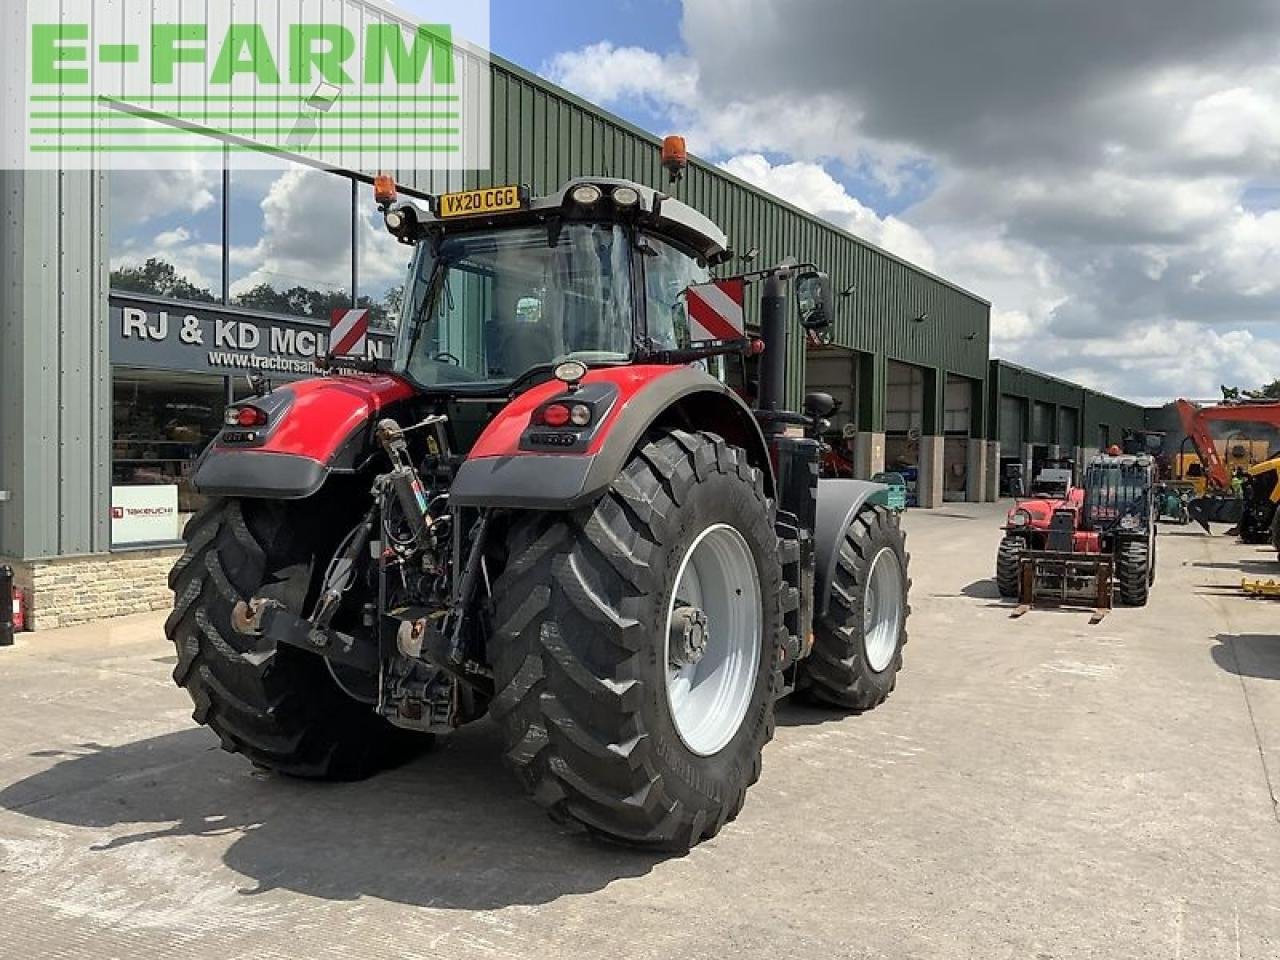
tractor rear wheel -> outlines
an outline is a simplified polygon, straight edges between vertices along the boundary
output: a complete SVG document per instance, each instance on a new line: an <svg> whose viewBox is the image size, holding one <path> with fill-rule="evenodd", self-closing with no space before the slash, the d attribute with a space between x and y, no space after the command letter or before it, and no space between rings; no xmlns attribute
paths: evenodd
<svg viewBox="0 0 1280 960"><path fill-rule="evenodd" d="M1007 534L1002 540L998 549L996 569L996 580L1000 596L1007 599L1018 598L1020 591L1021 554L1027 549L1026 538Z"/></svg>
<svg viewBox="0 0 1280 960"><path fill-rule="evenodd" d="M883 703L896 685L896 677L902 665L902 647L907 642L908 593L910 585L905 539L895 516L881 506L862 510L853 520L842 543L831 588L828 611L816 619L814 651L800 666L800 685L811 699L830 706L857 711L869 710Z"/></svg>
<svg viewBox="0 0 1280 960"><path fill-rule="evenodd" d="M1116 557L1116 572L1121 600L1124 605L1138 607L1145 606L1148 600L1151 583L1151 556L1147 543L1139 541L1129 541L1121 544Z"/></svg>
<svg viewBox="0 0 1280 960"><path fill-rule="evenodd" d="M428 745L430 737L396 729L340 687L323 659L292 647L273 650L260 639L243 636L232 627L232 612L238 601L270 596L300 614L307 598L317 545L311 538L320 526L298 509L273 502L232 500L215 501L191 520L185 529L186 550L169 575L176 606L164 626L179 655L173 679L188 691L195 703L194 720L213 729L225 750L244 754L253 764L296 777L354 781L405 761Z"/></svg>
<svg viewBox="0 0 1280 960"><path fill-rule="evenodd" d="M764 493L761 472L750 465L744 452L712 434L671 431L640 447L608 492L595 504L570 513L530 514L517 520L509 533L510 558L494 589L496 695L490 709L503 730L507 760L535 799L557 820L574 821L614 841L681 851L714 834L741 810L746 790L760 775L763 745L772 737L783 631L783 589L773 506Z"/></svg>

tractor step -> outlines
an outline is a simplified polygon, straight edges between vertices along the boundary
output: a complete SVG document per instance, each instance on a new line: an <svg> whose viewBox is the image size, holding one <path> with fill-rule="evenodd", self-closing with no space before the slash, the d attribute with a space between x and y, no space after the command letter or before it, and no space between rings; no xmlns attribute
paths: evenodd
<svg viewBox="0 0 1280 960"><path fill-rule="evenodd" d="M1028 551L1020 558L1018 606L1012 616L1019 617L1037 606L1071 606L1092 607L1094 611L1090 624L1099 623L1111 609L1115 570L1113 557L1108 554L1094 554L1063 551Z"/></svg>

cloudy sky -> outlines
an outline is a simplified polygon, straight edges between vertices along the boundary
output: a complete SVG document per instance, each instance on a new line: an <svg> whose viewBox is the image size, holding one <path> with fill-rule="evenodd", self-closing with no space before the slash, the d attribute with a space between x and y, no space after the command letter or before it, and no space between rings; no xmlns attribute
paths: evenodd
<svg viewBox="0 0 1280 960"><path fill-rule="evenodd" d="M664 3L495 0L493 49L656 132L684 131L696 153L969 288L993 301L993 353L1140 401L1215 394L1220 383L1254 385L1280 377L1280 21L1278 0L1123 0L892 0L670 0Z"/></svg>

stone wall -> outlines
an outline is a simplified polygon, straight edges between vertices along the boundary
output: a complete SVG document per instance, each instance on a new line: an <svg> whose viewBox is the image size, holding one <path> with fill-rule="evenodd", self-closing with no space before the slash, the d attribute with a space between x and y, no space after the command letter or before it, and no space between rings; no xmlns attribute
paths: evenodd
<svg viewBox="0 0 1280 960"><path fill-rule="evenodd" d="M173 602L167 583L168 572L181 552L180 548L131 552L99 556L30 561L18 561L0 557L0 565L8 564L14 568L16 585L25 593L28 606L28 629L45 630L74 625L105 618L165 609Z"/></svg>

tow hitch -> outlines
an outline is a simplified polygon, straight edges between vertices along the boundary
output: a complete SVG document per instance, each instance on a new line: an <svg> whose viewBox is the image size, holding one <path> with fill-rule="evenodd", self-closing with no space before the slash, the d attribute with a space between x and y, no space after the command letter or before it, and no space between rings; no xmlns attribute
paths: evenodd
<svg viewBox="0 0 1280 960"><path fill-rule="evenodd" d="M238 602L232 611L232 626L239 633L246 636L266 638L276 645L283 644L321 655L333 662L375 675L379 667L378 651L374 645L360 642L357 638L330 628L322 628L294 614L278 601L262 598L256 598L248 602Z"/></svg>

